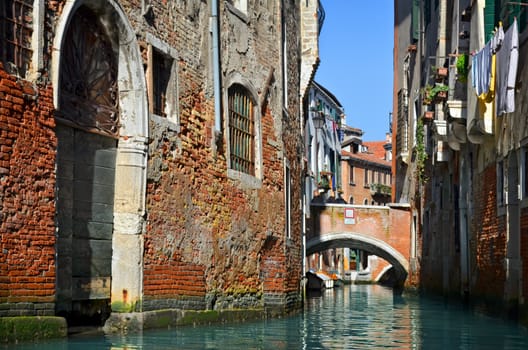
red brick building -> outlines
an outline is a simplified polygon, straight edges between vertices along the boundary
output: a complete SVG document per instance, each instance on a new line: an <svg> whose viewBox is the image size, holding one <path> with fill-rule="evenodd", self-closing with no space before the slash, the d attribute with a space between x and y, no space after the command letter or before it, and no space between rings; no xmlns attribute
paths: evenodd
<svg viewBox="0 0 528 350"><path fill-rule="evenodd" d="M391 202L391 183L392 179L391 172L391 141L389 135L385 141L379 141L363 142L358 138L354 136L350 136L343 141L342 146L341 158L342 178L342 198L349 204L372 205L384 205Z"/></svg>
<svg viewBox="0 0 528 350"><path fill-rule="evenodd" d="M299 306L302 263L300 189L302 169L302 151L300 98L317 65L318 0L298 3L285 1L228 1L6 0L0 6L0 316L62 315L72 322L103 323L112 314L112 323L119 327L120 313L178 309L261 308L283 312ZM315 46L310 53L301 55L301 38Z"/></svg>

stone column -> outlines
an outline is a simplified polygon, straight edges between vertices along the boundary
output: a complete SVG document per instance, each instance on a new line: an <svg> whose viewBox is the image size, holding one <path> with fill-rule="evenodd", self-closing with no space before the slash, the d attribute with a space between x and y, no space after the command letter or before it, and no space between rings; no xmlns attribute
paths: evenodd
<svg viewBox="0 0 528 350"><path fill-rule="evenodd" d="M113 312L142 312L141 304L143 291L143 235L145 220L146 163L147 159L147 137L137 137L120 138L117 156L114 213L114 230L113 241L111 302Z"/></svg>

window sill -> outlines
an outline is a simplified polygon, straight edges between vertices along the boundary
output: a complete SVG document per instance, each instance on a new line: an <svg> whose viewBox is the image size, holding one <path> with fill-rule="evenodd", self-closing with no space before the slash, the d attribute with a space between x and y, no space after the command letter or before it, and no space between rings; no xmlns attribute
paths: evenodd
<svg viewBox="0 0 528 350"><path fill-rule="evenodd" d="M229 179L234 180L240 182L240 183L243 188L250 189L260 189L262 186L262 181L256 177L242 172L230 169L227 170L227 175Z"/></svg>
<svg viewBox="0 0 528 350"><path fill-rule="evenodd" d="M156 114L150 113L150 119L155 123L158 125L163 126L170 131L178 132L180 131L180 127L179 123L177 123L165 117L160 116Z"/></svg>

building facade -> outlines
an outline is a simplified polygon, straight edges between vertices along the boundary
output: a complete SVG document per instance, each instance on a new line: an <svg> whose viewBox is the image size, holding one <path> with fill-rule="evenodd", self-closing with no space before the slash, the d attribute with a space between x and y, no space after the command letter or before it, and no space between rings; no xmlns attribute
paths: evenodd
<svg viewBox="0 0 528 350"><path fill-rule="evenodd" d="M387 135L386 141L379 141L363 142L355 137L345 138L342 144L342 152L341 157L342 167L342 195L348 204L373 205L385 205L391 202L391 185L392 181L391 168L391 155L390 150L392 145L390 139L390 135Z"/></svg>
<svg viewBox="0 0 528 350"><path fill-rule="evenodd" d="M528 283L526 225L526 138L526 92L522 82L526 77L526 13L528 6L525 2L489 1L403 1L395 1L395 66L393 120L395 185L393 195L395 202L410 202L413 209L416 256L415 264L421 271L421 284L424 289L450 295L459 295L488 306L496 306L505 314L520 316L525 320Z"/></svg>
<svg viewBox="0 0 528 350"><path fill-rule="evenodd" d="M0 95L0 209L1 213L0 296L0 316L63 315L71 324L106 324L117 329L123 326L123 313L137 314L164 309L206 309L257 308L283 313L300 306L302 263L302 97L318 63L318 1L246 1L76 0L72 1L10 0L0 3Z"/></svg>

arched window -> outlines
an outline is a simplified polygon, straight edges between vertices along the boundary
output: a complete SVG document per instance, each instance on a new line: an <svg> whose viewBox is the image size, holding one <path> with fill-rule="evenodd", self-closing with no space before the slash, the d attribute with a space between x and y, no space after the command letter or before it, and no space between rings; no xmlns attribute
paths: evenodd
<svg viewBox="0 0 528 350"><path fill-rule="evenodd" d="M349 204L354 204L354 200L353 196L350 196L349 200Z"/></svg>
<svg viewBox="0 0 528 350"><path fill-rule="evenodd" d="M250 175L255 175L255 126L253 102L247 90L241 85L235 84L229 89L228 96L229 130L230 154L230 168L234 170L246 173Z"/></svg>
<svg viewBox="0 0 528 350"><path fill-rule="evenodd" d="M364 205L368 205L368 199L365 198L364 201Z"/></svg>

